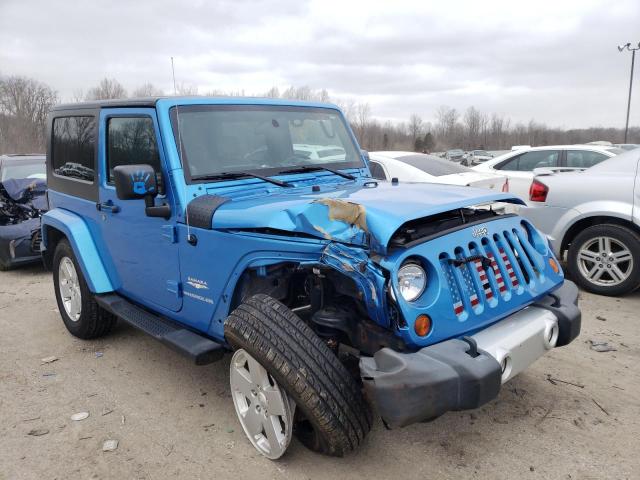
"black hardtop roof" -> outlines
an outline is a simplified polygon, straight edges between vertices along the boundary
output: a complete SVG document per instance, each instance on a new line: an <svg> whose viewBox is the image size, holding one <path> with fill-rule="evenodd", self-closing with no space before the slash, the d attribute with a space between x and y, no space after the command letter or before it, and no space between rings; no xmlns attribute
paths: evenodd
<svg viewBox="0 0 640 480"><path fill-rule="evenodd" d="M60 104L55 106L52 111L85 109L124 107L154 107L157 101L162 98L168 98L166 97L146 97L144 98L116 99L89 101L84 102Z"/></svg>

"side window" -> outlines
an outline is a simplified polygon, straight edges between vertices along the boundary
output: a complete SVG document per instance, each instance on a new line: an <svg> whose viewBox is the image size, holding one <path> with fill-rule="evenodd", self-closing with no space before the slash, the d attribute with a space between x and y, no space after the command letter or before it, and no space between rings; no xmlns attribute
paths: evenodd
<svg viewBox="0 0 640 480"><path fill-rule="evenodd" d="M52 164L53 172L57 175L93 183L95 176L95 118L91 116L70 116L55 118L53 124L52 157Z"/></svg>
<svg viewBox="0 0 640 480"><path fill-rule="evenodd" d="M497 170L520 171L531 171L536 168L549 167L558 167L559 151L552 150L554 151L534 151L526 152L511 159L497 166Z"/></svg>
<svg viewBox="0 0 640 480"><path fill-rule="evenodd" d="M107 138L107 157L108 183L113 184L113 168L120 165L147 164L152 166L157 173L161 170L153 120L149 117L116 117L108 119Z"/></svg>
<svg viewBox="0 0 640 480"><path fill-rule="evenodd" d="M576 168L589 168L601 162L609 157L600 152L581 150L568 150L566 158L566 166Z"/></svg>
<svg viewBox="0 0 640 480"><path fill-rule="evenodd" d="M375 179L382 180L386 180L386 178L384 170L382 166L378 163L374 161L370 160L370 170L373 178Z"/></svg>

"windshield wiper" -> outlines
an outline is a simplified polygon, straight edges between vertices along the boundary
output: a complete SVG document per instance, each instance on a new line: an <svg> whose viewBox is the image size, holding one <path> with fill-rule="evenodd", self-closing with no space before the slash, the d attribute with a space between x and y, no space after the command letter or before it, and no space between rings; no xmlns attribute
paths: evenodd
<svg viewBox="0 0 640 480"><path fill-rule="evenodd" d="M290 183L269 177L250 172L240 171L238 172L224 172L213 174L198 175L191 178L194 180L229 180L247 177L257 178L266 182L268 182L281 187L290 187L294 186Z"/></svg>
<svg viewBox="0 0 640 480"><path fill-rule="evenodd" d="M322 166L303 166L299 167L290 168L279 172L280 174L293 173L300 173L305 172L318 171L322 170L330 172L334 174L350 180L354 180L357 178L350 174L341 171L326 167Z"/></svg>

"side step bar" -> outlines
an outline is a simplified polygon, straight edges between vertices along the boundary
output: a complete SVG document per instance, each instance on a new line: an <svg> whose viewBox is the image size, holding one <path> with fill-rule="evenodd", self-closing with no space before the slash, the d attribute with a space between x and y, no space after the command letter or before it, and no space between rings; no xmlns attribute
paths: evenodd
<svg viewBox="0 0 640 480"><path fill-rule="evenodd" d="M117 294L96 295L95 299L100 306L124 321L148 334L174 350L183 354L194 361L196 365L204 365L212 363L220 359L224 355L225 349L221 344L193 332L170 320L159 317L135 305Z"/></svg>

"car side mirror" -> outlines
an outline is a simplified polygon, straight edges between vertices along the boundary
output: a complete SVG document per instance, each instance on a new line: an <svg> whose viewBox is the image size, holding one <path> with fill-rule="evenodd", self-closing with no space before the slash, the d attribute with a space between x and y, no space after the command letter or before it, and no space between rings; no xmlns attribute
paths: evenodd
<svg viewBox="0 0 640 480"><path fill-rule="evenodd" d="M116 193L118 199L123 200L141 199L149 196L154 199L158 193L158 188L155 171L150 165L144 164L136 165L124 165L116 166L113 170Z"/></svg>

